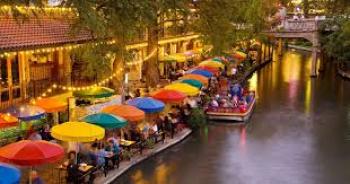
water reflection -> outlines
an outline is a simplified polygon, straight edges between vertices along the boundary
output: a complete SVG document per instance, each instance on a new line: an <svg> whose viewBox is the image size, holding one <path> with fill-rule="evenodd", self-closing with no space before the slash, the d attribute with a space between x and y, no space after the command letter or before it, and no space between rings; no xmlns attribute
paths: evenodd
<svg viewBox="0 0 350 184"><path fill-rule="evenodd" d="M335 71L330 67L316 79L310 78L310 55L306 53L286 52L280 61L276 61L268 65L262 70L253 75L249 83L251 89L255 89L258 96L257 106L249 124L245 125L232 126L213 124L198 132L182 143L146 161L129 171L115 182L119 184L159 184L230 184L234 183L243 184L325 184L333 183L340 184L347 184L350 179L350 128L350 100L349 96L350 86L350 81L343 81L335 75Z"/></svg>

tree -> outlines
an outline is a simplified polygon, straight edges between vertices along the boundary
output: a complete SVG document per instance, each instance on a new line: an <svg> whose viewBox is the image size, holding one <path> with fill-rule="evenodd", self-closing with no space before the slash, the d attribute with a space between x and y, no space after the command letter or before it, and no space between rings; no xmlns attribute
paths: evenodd
<svg viewBox="0 0 350 184"><path fill-rule="evenodd" d="M321 27L320 39L322 47L325 51L327 55L334 58L341 63L341 65L345 67L349 65L350 63L350 20L343 16L340 16L333 19L323 23Z"/></svg>
<svg viewBox="0 0 350 184"><path fill-rule="evenodd" d="M303 9L305 17L307 18L309 14L309 0L303 0Z"/></svg>
<svg viewBox="0 0 350 184"><path fill-rule="evenodd" d="M140 30L147 30L148 44L148 54L157 49L157 43L159 39L164 19L174 17L176 29L177 23L177 17L182 16L184 22L198 33L202 35L203 40L208 44L213 45L212 54L220 54L232 47L233 44L241 40L250 39L259 33L264 27L265 19L268 15L271 9L271 4L275 4L276 0L222 0L218 1L210 0L199 0L194 3L189 0L88 0L62 0L61 6L66 7L70 7L74 9L74 13L78 15L75 21L72 32L78 34L81 29L90 31L94 36L96 42L105 42L108 40L115 40L115 48L103 47L91 47L91 52L100 54L95 55L89 64L93 67L100 67L94 63L99 62L97 57L107 57L101 53L114 53L114 66L125 66L126 61L129 57L125 48L129 41L138 36ZM158 82L159 77L157 55L155 55L145 62L146 76L146 81L149 86L155 86ZM41 8L46 4L41 0L4 0L4 4L11 5L12 11L15 16L22 15L15 6L21 4L33 4ZM193 9L199 16L187 24L188 17ZM124 64L120 65L116 64L118 62L123 62ZM84 58L89 60L89 56ZM97 51L101 49L105 51Z"/></svg>

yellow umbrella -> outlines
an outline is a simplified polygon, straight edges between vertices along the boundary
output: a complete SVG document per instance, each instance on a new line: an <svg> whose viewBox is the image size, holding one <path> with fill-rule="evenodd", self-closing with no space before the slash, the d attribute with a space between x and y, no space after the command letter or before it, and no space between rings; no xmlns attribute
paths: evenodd
<svg viewBox="0 0 350 184"><path fill-rule="evenodd" d="M206 66L218 68L222 68L223 69L225 67L224 64L223 64L220 62L218 62L210 60L207 60L202 62L198 65L201 66Z"/></svg>
<svg viewBox="0 0 350 184"><path fill-rule="evenodd" d="M164 60L167 61L172 61L183 62L187 61L187 58L185 54L181 53L178 53L174 54L165 56Z"/></svg>
<svg viewBox="0 0 350 184"><path fill-rule="evenodd" d="M174 90L184 93L189 96L194 96L199 94L199 90L196 88L188 84L182 83L174 83L169 85L168 85L163 88L167 89Z"/></svg>
<svg viewBox="0 0 350 184"><path fill-rule="evenodd" d="M84 122L67 122L62 124L54 126L51 131L51 135L56 139L63 141L70 142L91 142L97 140L95 139L99 140L103 138L105 134L105 130L101 127Z"/></svg>

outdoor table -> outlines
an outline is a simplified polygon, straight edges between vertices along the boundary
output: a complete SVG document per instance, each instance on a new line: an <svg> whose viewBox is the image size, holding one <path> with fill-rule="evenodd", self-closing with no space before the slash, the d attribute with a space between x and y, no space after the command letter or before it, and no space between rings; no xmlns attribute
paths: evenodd
<svg viewBox="0 0 350 184"><path fill-rule="evenodd" d="M122 147L126 147L129 148L137 142L135 141L131 141L122 139L120 142L120 144Z"/></svg>
<svg viewBox="0 0 350 184"><path fill-rule="evenodd" d="M95 167L91 165L81 166L83 165L79 166L78 170L82 173L84 177L88 175L93 171ZM63 171L67 171L67 166L62 164L61 164L58 166L54 168L58 170L58 183L60 184L62 180L61 181L62 176L61 178L61 172Z"/></svg>
<svg viewBox="0 0 350 184"><path fill-rule="evenodd" d="M85 174L89 171L93 170L94 166L90 165L84 165L86 166L81 165L79 168L79 172L80 171Z"/></svg>

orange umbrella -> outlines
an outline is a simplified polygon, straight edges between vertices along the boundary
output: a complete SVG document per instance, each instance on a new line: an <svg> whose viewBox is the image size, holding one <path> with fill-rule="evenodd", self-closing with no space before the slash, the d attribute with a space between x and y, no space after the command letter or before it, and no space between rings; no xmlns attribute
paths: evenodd
<svg viewBox="0 0 350 184"><path fill-rule="evenodd" d="M42 98L44 99L37 100L34 104L42 108L48 113L61 112L66 110L67 108L67 104L58 100L56 100L52 98Z"/></svg>
<svg viewBox="0 0 350 184"><path fill-rule="evenodd" d="M113 106L109 106L103 109L102 112L113 114L124 118L125 119L129 121L140 121L144 119L145 117L145 112L133 106L129 105L111 105Z"/></svg>
<svg viewBox="0 0 350 184"><path fill-rule="evenodd" d="M201 75L195 74L187 74L182 77L180 78L183 79L193 79L199 81L204 85L207 86L208 84L208 78L205 77Z"/></svg>
<svg viewBox="0 0 350 184"><path fill-rule="evenodd" d="M16 117L12 116L9 114L0 114L0 128L5 128L13 126L16 126L18 122L18 119Z"/></svg>

